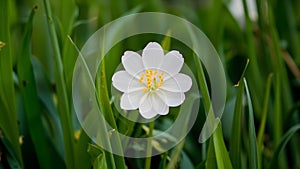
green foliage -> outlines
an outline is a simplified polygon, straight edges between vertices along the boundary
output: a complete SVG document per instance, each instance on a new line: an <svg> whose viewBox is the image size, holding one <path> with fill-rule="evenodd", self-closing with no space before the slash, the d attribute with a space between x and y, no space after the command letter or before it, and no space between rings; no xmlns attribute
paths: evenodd
<svg viewBox="0 0 300 169"><path fill-rule="evenodd" d="M11 51L13 47L12 43L10 39L11 34L10 31L11 18L10 13L9 2L8 0L4 0L0 2L0 41L1 45L0 50L0 128L4 133L8 141L10 142L12 151L10 151L11 155L16 157L21 167L23 165L23 161L21 155L21 149L19 143L19 132L17 124L16 100L15 96L15 92L13 78L13 57Z"/></svg>

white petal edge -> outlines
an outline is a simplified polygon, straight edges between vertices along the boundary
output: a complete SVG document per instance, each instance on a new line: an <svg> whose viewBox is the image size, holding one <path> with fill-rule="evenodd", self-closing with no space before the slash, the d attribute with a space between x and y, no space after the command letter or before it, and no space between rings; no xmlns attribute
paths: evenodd
<svg viewBox="0 0 300 169"><path fill-rule="evenodd" d="M143 83L141 83L135 78L128 73L129 72L123 71L119 71L115 73L112 78L112 85L117 89L122 92L128 93L134 91L142 90L145 86Z"/></svg>
<svg viewBox="0 0 300 169"><path fill-rule="evenodd" d="M156 116L157 115L159 114L157 113L156 113L154 109L152 107L150 110L142 113L143 112L140 112L141 116L146 119L150 119Z"/></svg>
<svg viewBox="0 0 300 169"><path fill-rule="evenodd" d="M141 57L138 53L131 51L126 51L122 57L122 63L126 71L133 76L138 78L138 74L144 70L143 62Z"/></svg>
<svg viewBox="0 0 300 169"><path fill-rule="evenodd" d="M154 92L151 96L152 100L152 104L153 108L157 114L164 115L168 114L169 110L168 104L167 106L166 103L155 93Z"/></svg>
<svg viewBox="0 0 300 169"><path fill-rule="evenodd" d="M164 58L160 66L160 69L165 72L170 76L172 76L180 72L181 69L183 65L184 61L184 59L181 54L177 51L174 50L169 52L164 56Z"/></svg>
<svg viewBox="0 0 300 169"><path fill-rule="evenodd" d="M138 108L140 104L141 99L142 99L145 94L141 91L133 91L135 92L125 93L121 96L120 105L121 109L128 110L134 110Z"/></svg>
<svg viewBox="0 0 300 169"><path fill-rule="evenodd" d="M171 77L164 81L163 85L159 88L172 92L186 92L191 89L192 83L192 79L187 75L180 73L179 73L172 77Z"/></svg>
<svg viewBox="0 0 300 169"><path fill-rule="evenodd" d="M159 68L164 57L164 53L162 48L159 43L153 42L151 42L147 44L147 46L143 49L142 56L142 60L145 68L148 69Z"/></svg>
<svg viewBox="0 0 300 169"><path fill-rule="evenodd" d="M176 92L172 92L161 89L162 90L157 91L158 96L170 107L176 107L180 105L184 102L185 98L185 94L184 93Z"/></svg>

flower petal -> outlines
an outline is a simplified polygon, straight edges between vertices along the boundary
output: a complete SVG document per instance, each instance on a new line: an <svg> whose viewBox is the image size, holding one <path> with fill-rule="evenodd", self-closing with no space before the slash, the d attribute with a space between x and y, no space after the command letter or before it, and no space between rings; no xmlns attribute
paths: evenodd
<svg viewBox="0 0 300 169"><path fill-rule="evenodd" d="M151 99L149 95L149 93L148 93L142 98L140 103L141 103L139 106L139 110L141 114L143 114L151 110L152 108L152 104Z"/></svg>
<svg viewBox="0 0 300 169"><path fill-rule="evenodd" d="M126 51L122 57L122 63L126 71L133 76L136 77L138 74L139 73L144 70L143 62L141 57L138 53L131 51Z"/></svg>
<svg viewBox="0 0 300 169"><path fill-rule="evenodd" d="M168 52L165 56L161 64L160 69L165 72L170 76L172 76L180 72L181 69L183 65L184 61L184 59L181 54L177 51L173 50L173 51Z"/></svg>
<svg viewBox="0 0 300 169"><path fill-rule="evenodd" d="M135 78L128 73L129 72L123 71L119 71L115 73L112 78L112 83L115 88L122 92L128 93L129 92L140 90L143 91L141 90L145 87L143 83L141 83Z"/></svg>
<svg viewBox="0 0 300 169"><path fill-rule="evenodd" d="M169 78L166 80L165 81L161 87L161 89L163 89L172 92L186 92L191 89L192 83L192 79L187 75L180 73L174 76Z"/></svg>
<svg viewBox="0 0 300 169"><path fill-rule="evenodd" d="M160 90L158 91L157 92L158 96L169 106L171 107L175 107L180 105L184 102L185 98L185 94L180 92L172 92L164 90Z"/></svg>
<svg viewBox="0 0 300 169"><path fill-rule="evenodd" d="M146 119L150 119L156 116L157 114L153 108L148 111L146 112L141 113L143 112L140 112L141 116Z"/></svg>
<svg viewBox="0 0 300 169"><path fill-rule="evenodd" d="M156 112L161 115L164 115L168 114L169 110L168 104L167 106L166 103L155 93L154 93L151 95L153 108L155 111Z"/></svg>
<svg viewBox="0 0 300 169"><path fill-rule="evenodd" d="M151 42L147 44L147 45L144 49L142 53L142 60L146 69L159 68L160 65L164 57L164 53L162 48L159 43L153 42Z"/></svg>
<svg viewBox="0 0 300 169"><path fill-rule="evenodd" d="M121 109L128 110L132 110L136 109L135 107L130 100L128 96L129 95L125 93L121 96L120 105Z"/></svg>
<svg viewBox="0 0 300 169"><path fill-rule="evenodd" d="M145 94L144 92L140 91L133 91L135 92L125 93L121 96L120 107L125 110L134 110L138 108L140 104L141 99L142 99Z"/></svg>

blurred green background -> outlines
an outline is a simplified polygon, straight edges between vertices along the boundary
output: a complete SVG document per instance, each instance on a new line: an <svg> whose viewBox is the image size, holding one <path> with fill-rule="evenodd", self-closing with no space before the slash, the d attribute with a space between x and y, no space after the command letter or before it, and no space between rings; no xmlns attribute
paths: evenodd
<svg viewBox="0 0 300 169"><path fill-rule="evenodd" d="M113 155L94 145L78 124L72 103L72 79L73 69L78 53L68 37L69 36L80 49L91 35L104 25L119 17L138 12L164 12L184 18L196 25L206 34L218 52L224 66L227 80L227 103L221 125L211 139L202 145L197 140L205 119L205 102L210 100L203 96L197 121L192 130L180 144L170 151L151 158L151 168L237 168L265 168L300 169L300 163L300 81L300 0L294 0L178 0L110 0L25 0L0 0L0 168L66 168L70 169L101 168L144 168L146 159L130 159ZM139 35L127 39L117 45L110 51L106 60L105 75L102 80L106 79L107 84L102 89L109 91L101 95L103 106L113 117L113 122L119 129L123 125L113 106L109 106L111 77L117 66L124 51L129 50L141 50L150 40L166 44L165 49L176 49L187 55L193 55L192 51L176 40L158 35ZM205 95L209 90L205 89L206 83L204 78L206 74L197 58L188 57L185 61L192 69L199 82L199 90ZM147 136L147 132L142 130L142 124L130 124L131 136ZM157 121L155 129L163 131L165 125L177 118L172 116ZM249 66L245 67L249 58Z"/></svg>

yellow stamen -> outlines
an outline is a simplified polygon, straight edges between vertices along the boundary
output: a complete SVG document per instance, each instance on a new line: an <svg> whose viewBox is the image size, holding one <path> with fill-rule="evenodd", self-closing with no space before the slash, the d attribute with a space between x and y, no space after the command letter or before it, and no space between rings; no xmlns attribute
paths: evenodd
<svg viewBox="0 0 300 169"><path fill-rule="evenodd" d="M147 87L141 90L144 92L150 92L155 90L159 87L163 85L163 77L165 73L166 72L160 72L157 70L148 69L144 71L146 72L144 73L143 73L139 79L140 84L141 83L144 83L146 86ZM144 79L146 76L146 81L144 81Z"/></svg>
<svg viewBox="0 0 300 169"><path fill-rule="evenodd" d="M145 74L142 74L139 80L139 82L142 82L144 78Z"/></svg>

